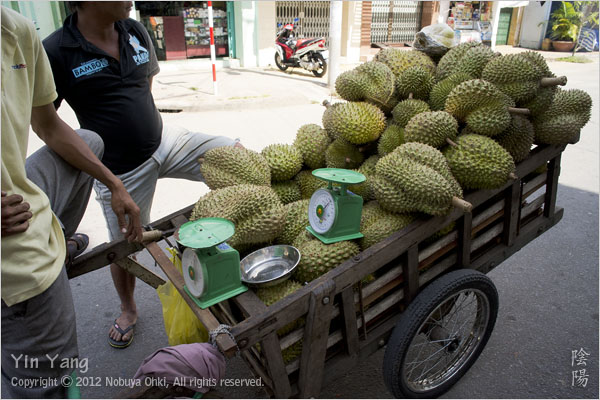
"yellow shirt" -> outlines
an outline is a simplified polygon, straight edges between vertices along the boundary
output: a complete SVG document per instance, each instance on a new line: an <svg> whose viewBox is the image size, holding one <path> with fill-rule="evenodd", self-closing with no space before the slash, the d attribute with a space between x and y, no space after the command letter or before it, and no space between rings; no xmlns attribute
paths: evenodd
<svg viewBox="0 0 600 400"><path fill-rule="evenodd" d="M1 13L1 111L1 189L8 194L19 194L30 204L33 217L29 222L29 227L25 232L1 238L1 296L8 306L27 300L45 291L56 279L63 267L66 251L64 235L57 219L50 207L49 200L42 190L26 177L25 164L32 107L51 104L57 95L49 62L33 25L30 21L13 11L2 6Z"/></svg>

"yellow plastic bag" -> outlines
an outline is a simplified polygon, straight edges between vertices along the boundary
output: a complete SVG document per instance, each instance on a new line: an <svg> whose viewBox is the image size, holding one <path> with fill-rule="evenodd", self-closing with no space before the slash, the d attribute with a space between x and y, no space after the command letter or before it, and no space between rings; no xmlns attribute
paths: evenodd
<svg viewBox="0 0 600 400"><path fill-rule="evenodd" d="M162 309L166 333L167 334L170 346L189 343L208 342L208 333L204 327L189 307L172 283L169 281L156 289L162 304ZM171 254L170 259L181 273L182 268L182 264L176 250L172 248L167 248Z"/></svg>

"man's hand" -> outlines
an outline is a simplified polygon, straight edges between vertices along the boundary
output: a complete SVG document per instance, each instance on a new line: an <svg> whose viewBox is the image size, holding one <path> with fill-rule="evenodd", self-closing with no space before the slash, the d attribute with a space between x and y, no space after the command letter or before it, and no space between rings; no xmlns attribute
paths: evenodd
<svg viewBox="0 0 600 400"><path fill-rule="evenodd" d="M126 239L130 242L136 241L141 242L142 240L142 229L140 215L140 209L121 183L121 185L112 190L111 202L111 206L117 217L120 228Z"/></svg>
<svg viewBox="0 0 600 400"><path fill-rule="evenodd" d="M1 194L1 236L3 237L25 232L29 226L29 221L34 215L29 211L30 206L27 202L26 203L21 195L15 194L8 196L6 192L2 191Z"/></svg>

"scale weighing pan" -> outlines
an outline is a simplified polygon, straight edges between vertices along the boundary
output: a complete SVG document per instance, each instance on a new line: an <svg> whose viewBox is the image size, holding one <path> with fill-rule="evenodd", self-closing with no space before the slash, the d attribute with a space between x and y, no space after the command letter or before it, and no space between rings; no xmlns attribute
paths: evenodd
<svg viewBox="0 0 600 400"><path fill-rule="evenodd" d="M300 261L301 256L298 249L292 246L286 245L275 245L260 249L250 254L243 259L240 264L241 274L241 279L245 284L253 286L273 286L288 279Z"/></svg>

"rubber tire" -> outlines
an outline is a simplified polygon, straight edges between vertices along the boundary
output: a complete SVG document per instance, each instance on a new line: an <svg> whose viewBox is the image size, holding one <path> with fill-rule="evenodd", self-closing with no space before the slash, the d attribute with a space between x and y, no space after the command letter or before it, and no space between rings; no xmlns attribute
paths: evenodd
<svg viewBox="0 0 600 400"><path fill-rule="evenodd" d="M278 52L276 52L274 58L276 66L282 71L286 71L288 68L288 66L282 63L281 57L280 56Z"/></svg>
<svg viewBox="0 0 600 400"><path fill-rule="evenodd" d="M464 375L477 359L484 348L492 332L498 314L498 294L494 284L486 275L474 270L461 269L444 275L433 282L418 294L416 298L411 302L396 325L391 335L384 355L383 370L384 380L387 387L396 398L431 398L438 397L448 390ZM426 392L416 392L407 387L402 376L402 368L409 346L427 317L432 312L449 297L463 289L478 289L486 296L490 306L488 323L485 329L482 339L466 361L452 377L438 387Z"/></svg>
<svg viewBox="0 0 600 400"><path fill-rule="evenodd" d="M311 71L315 77L320 77L324 76L327 71L327 64L322 54L318 52L317 52L313 54L313 59L314 61L318 61L323 67L323 68L322 72L316 71Z"/></svg>

